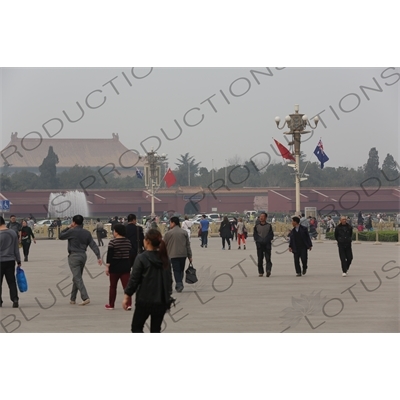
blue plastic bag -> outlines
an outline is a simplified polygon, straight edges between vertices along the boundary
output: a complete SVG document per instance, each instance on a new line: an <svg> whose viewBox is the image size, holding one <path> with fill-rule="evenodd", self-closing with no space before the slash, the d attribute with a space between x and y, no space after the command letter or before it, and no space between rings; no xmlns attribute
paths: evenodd
<svg viewBox="0 0 400 400"><path fill-rule="evenodd" d="M18 288L20 292L25 292L28 290L28 286L25 274L22 268L18 266L17 268L16 277Z"/></svg>

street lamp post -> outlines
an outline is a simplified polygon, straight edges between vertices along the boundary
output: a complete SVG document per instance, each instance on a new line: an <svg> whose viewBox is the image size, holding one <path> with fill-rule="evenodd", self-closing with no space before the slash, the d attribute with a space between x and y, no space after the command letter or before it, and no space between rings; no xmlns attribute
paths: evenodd
<svg viewBox="0 0 400 400"><path fill-rule="evenodd" d="M145 159L145 167L147 166L149 168L145 168L146 180L146 187L150 188L151 202L151 217L154 218L155 216L154 198L155 186L159 187L161 183L160 176L160 168L161 170L160 164L167 159L167 154L158 155L153 149L144 156L139 156L139 159Z"/></svg>
<svg viewBox="0 0 400 400"><path fill-rule="evenodd" d="M307 115L303 114L299 114L299 105L295 105L295 113L289 115L285 117L285 121L281 128L279 127L280 121L280 117L276 117L275 120L278 129L283 129L287 125L289 129L289 132L283 132L287 135L292 135L292 141L288 144L294 146L295 165L294 168L295 172L295 176L296 204L296 215L300 215L300 182L308 178L301 178L300 169L300 155L301 135L309 133L312 131L306 131L307 126L315 130L318 124L319 120L318 116L314 117L313 119L315 126L313 127L308 119Z"/></svg>

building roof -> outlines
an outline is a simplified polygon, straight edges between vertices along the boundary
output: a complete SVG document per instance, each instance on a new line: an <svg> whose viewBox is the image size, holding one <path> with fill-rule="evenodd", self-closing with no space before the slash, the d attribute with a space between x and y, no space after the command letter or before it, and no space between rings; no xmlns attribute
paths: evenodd
<svg viewBox="0 0 400 400"><path fill-rule="evenodd" d="M37 168L42 164L43 160L47 155L50 145L59 158L58 168L70 168L76 165L90 167L101 167L113 162L118 170L130 171L132 173L136 172L136 167L143 167L143 162L138 160L138 156L127 148L120 142L118 133L113 133L111 139L80 139L70 138L66 139L50 138L27 138L25 139L18 137L18 133L12 133L10 142L7 145L1 152L2 157L1 164L7 165L11 168Z"/></svg>

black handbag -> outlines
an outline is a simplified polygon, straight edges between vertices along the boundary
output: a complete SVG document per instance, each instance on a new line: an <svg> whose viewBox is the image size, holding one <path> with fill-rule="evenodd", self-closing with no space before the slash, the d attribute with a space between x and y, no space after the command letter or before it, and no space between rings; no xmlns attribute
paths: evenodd
<svg viewBox="0 0 400 400"><path fill-rule="evenodd" d="M191 262L190 263L186 271L185 272L186 276L185 278L185 282L189 284L193 284L197 282L198 280L197 276L196 275L196 270L193 266Z"/></svg>

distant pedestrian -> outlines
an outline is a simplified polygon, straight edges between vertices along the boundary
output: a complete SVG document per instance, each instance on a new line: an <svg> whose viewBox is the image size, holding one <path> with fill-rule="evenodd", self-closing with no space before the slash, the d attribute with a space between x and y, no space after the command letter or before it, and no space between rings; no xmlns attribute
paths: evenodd
<svg viewBox="0 0 400 400"><path fill-rule="evenodd" d="M125 294L122 306L127 311L133 294L136 293L135 300L135 310L132 320L131 329L132 333L143 333L143 328L145 323L149 316L151 317L150 328L150 333L157 333L161 332L161 325L166 311L170 308L172 291L172 280L171 265L165 244L159 231L155 229L151 229L145 234L144 244L146 251L136 257L127 287L125 289Z"/></svg>
<svg viewBox="0 0 400 400"><path fill-rule="evenodd" d="M209 225L209 221L207 219L205 214L203 214L202 217L201 221L200 219L201 238L201 247L207 248L208 242Z"/></svg>
<svg viewBox="0 0 400 400"><path fill-rule="evenodd" d="M310 219L305 217L305 214L303 213L301 213L300 220L300 225L304 226L307 230L308 232L310 229Z"/></svg>
<svg viewBox="0 0 400 400"><path fill-rule="evenodd" d="M272 225L267 222L267 213L262 212L259 217L259 223L255 225L253 234L254 240L256 244L257 250L258 265L259 277L263 277L264 271L263 262L265 257L266 263L266 276L270 277L272 268L271 255L272 246L272 242L274 235Z"/></svg>
<svg viewBox="0 0 400 400"><path fill-rule="evenodd" d="M334 231L335 227L336 226L334 221L331 216L328 216L327 225L326 233L331 232L329 231Z"/></svg>
<svg viewBox="0 0 400 400"><path fill-rule="evenodd" d="M309 216L309 232L310 238L315 240L317 237L317 221L315 217Z"/></svg>
<svg viewBox="0 0 400 400"><path fill-rule="evenodd" d="M70 304L76 304L76 297L79 290L82 300L82 302L78 305L85 305L90 303L90 300L82 278L83 272L87 259L87 247L90 247L95 254L98 260L98 263L101 267L102 263L101 255L98 247L94 241L91 232L83 228L83 223L84 219L82 215L75 215L72 220L72 223L60 233L60 240L68 240L68 263L72 273L73 279L72 277L73 284L70 296Z"/></svg>
<svg viewBox="0 0 400 400"><path fill-rule="evenodd" d="M56 220L57 232L57 237L59 237L61 230L62 222L59 216Z"/></svg>
<svg viewBox="0 0 400 400"><path fill-rule="evenodd" d="M129 257L130 261L130 266L132 267L136 258L138 254L142 253L144 250L144 235L143 228L137 224L137 220L136 215L132 213L128 215L127 220L128 222L126 226L126 238L131 242L131 248Z"/></svg>
<svg viewBox="0 0 400 400"><path fill-rule="evenodd" d="M114 227L115 225L120 223L118 217L119 216L116 216L112 219L111 224L111 231L113 234Z"/></svg>
<svg viewBox="0 0 400 400"><path fill-rule="evenodd" d="M345 277L348 275L348 272L353 259L352 246L352 233L353 229L352 226L347 223L347 219L344 215L340 217L340 222L335 229L335 239L337 242L339 251L339 255L341 262L342 272L342 276Z"/></svg>
<svg viewBox="0 0 400 400"><path fill-rule="evenodd" d="M241 242L243 242L243 249L246 250L246 230L244 221L243 223L243 218L240 217L237 226L238 249L241 249Z"/></svg>
<svg viewBox="0 0 400 400"><path fill-rule="evenodd" d="M368 215L365 225L365 228L369 231L373 231L372 219L371 215Z"/></svg>
<svg viewBox="0 0 400 400"><path fill-rule="evenodd" d="M188 233L189 241L191 237L191 228L193 224L193 222L188 219L188 216L185 216L184 218L184 222L182 224L182 229L186 230L186 232Z"/></svg>
<svg viewBox="0 0 400 400"><path fill-rule="evenodd" d="M24 261L26 262L28 261L29 251L31 244L32 238L34 242L36 245L36 242L34 234L32 230L28 225L26 220L23 220L22 225L22 227L20 233L20 241L22 245L24 257Z"/></svg>
<svg viewBox="0 0 400 400"><path fill-rule="evenodd" d="M114 309L117 292L118 281L120 280L124 291L129 281L131 269L130 258L131 242L126 237L126 227L122 224L118 224L114 226L113 236L115 238L109 241L108 247L105 272L107 276L109 276L110 283L109 292L109 303L104 306L108 310L112 310ZM131 310L131 302L128 301L126 309Z"/></svg>
<svg viewBox="0 0 400 400"><path fill-rule="evenodd" d="M231 234L232 240L237 240L237 226L238 222L237 218L234 217L232 221L230 222L231 228Z"/></svg>
<svg viewBox="0 0 400 400"><path fill-rule="evenodd" d="M101 223L100 218L97 218L97 222L94 230L92 231L95 232L96 232L96 236L98 241L98 246L104 246L103 238L103 234L104 226L102 222Z"/></svg>
<svg viewBox="0 0 400 400"><path fill-rule="evenodd" d="M18 291L15 276L15 264L21 267L21 261L18 243L18 237L15 230L7 228L5 222L4 218L0 216L0 307L2 307L3 300L2 299L2 289L3 277L5 276L9 289L10 299L13 304L12 308L19 308L19 302Z"/></svg>
<svg viewBox="0 0 400 400"><path fill-rule="evenodd" d="M296 276L299 277L306 274L308 267L308 251L311 251L312 247L312 243L308 231L304 226L300 225L300 218L295 215L292 219L292 224L293 228L290 233L289 238L289 251L293 253ZM302 263L302 270L300 264L300 259Z"/></svg>
<svg viewBox="0 0 400 400"><path fill-rule="evenodd" d="M227 217L226 215L220 225L219 232L219 234L222 240L222 250L225 250L225 241L228 245L228 250L231 250L231 245L230 240L232 236L231 231L231 225Z"/></svg>
<svg viewBox="0 0 400 400"><path fill-rule="evenodd" d="M364 229L364 218L361 211L360 210L357 217L357 221L358 231L363 231Z"/></svg>
<svg viewBox="0 0 400 400"><path fill-rule="evenodd" d="M35 223L32 217L29 217L28 222L27 220L27 224L33 231Z"/></svg>
<svg viewBox="0 0 400 400"><path fill-rule="evenodd" d="M183 282L186 259L192 262L192 252L188 235L186 231L179 226L179 217L171 217L170 222L170 229L164 236L164 240L167 250L169 258L170 256L175 282L175 288L177 292L182 292L184 287Z"/></svg>

